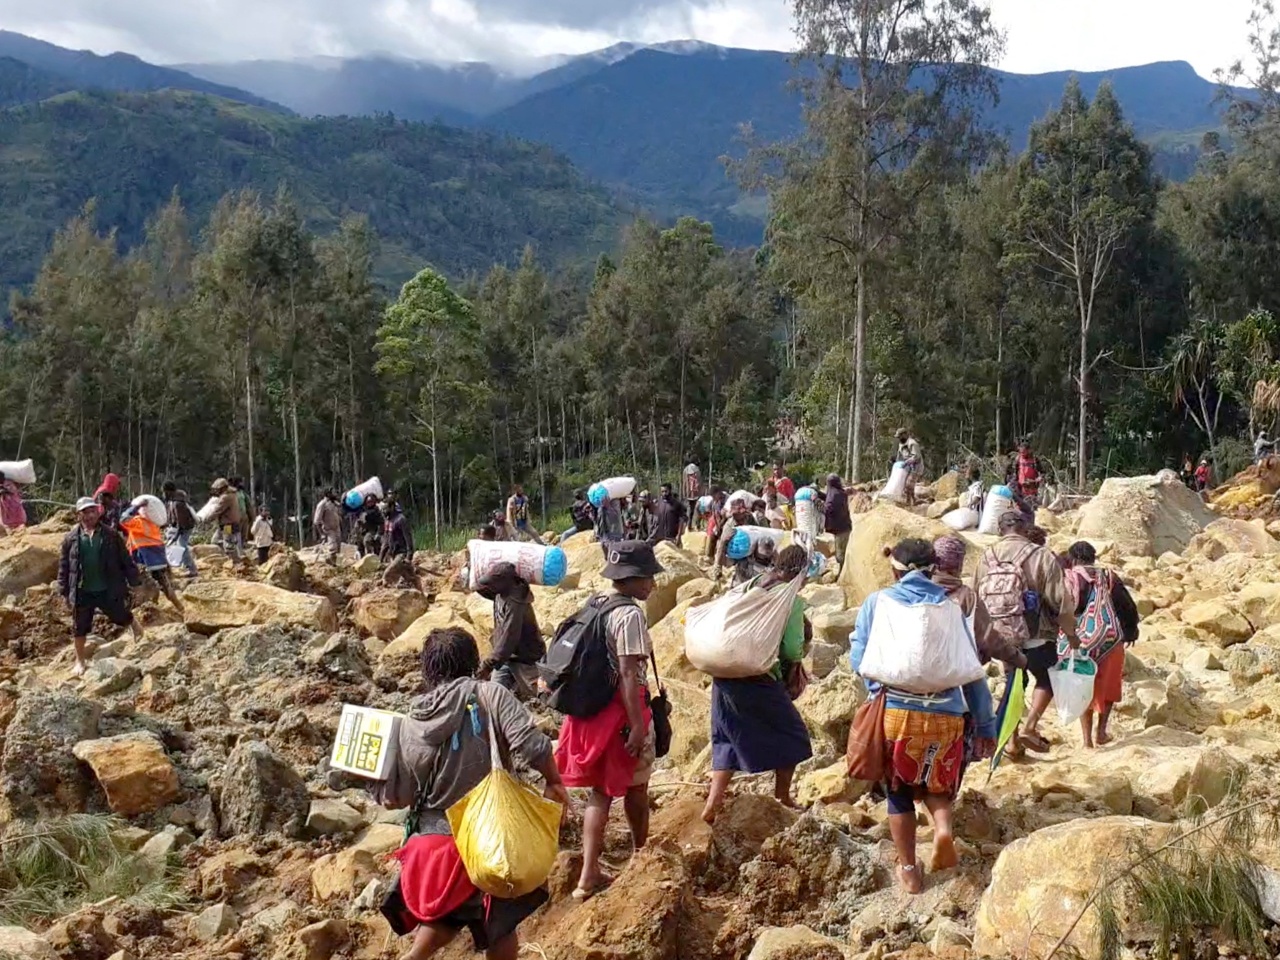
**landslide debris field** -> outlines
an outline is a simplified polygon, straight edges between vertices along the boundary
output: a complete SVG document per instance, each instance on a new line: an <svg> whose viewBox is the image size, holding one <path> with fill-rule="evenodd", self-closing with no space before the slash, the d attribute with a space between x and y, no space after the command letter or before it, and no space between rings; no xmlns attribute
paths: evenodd
<svg viewBox="0 0 1280 960"><path fill-rule="evenodd" d="M956 814L961 866L927 878L925 893L912 899L898 890L884 804L846 776L841 759L851 718L865 694L844 657L859 602L890 579L880 548L906 535L941 536L945 497L915 513L881 503L857 516L844 572L805 587L814 633L811 686L798 703L814 739L815 755L796 775L800 815L773 801L771 777L741 779L714 830L700 820L709 766L709 681L683 659L682 614L717 593L700 562L702 536L689 534L684 549L658 548L667 571L646 609L674 713L675 741L654 779L652 843L633 857L620 810L614 813L607 861L619 877L613 888L583 905L570 898L579 863L577 826L566 826L548 905L521 927L522 955L583 960L1046 957L1069 930L1059 957L1101 958L1108 939L1125 957L1154 957L1159 940L1190 916L1181 957L1275 956L1280 949L1280 842L1265 829L1280 797L1280 521L1270 520L1269 470L1254 470L1218 491L1209 507L1168 475L1110 481L1075 513L1037 515L1055 550L1088 538L1132 588L1143 618L1141 640L1127 653L1124 700L1113 719L1114 744L1086 753L1076 725L1062 729L1051 711L1042 728L1053 742L1051 753L1003 763L988 781L986 764L970 766ZM73 681L68 618L52 583L66 523L53 522L0 538L0 958L390 960L407 950L377 913L403 833L403 812L382 810L361 791L334 792L326 784L327 757L343 702L404 711L419 684L418 652L431 628L461 624L488 649L492 604L455 586L456 559L419 553L415 564L426 591L383 585L375 563L328 567L307 553L278 553L262 570L235 569L203 547L199 578L184 589L185 623L163 599L143 603L144 640L101 626L89 674ZM602 585L600 549L584 534L566 544L571 574L558 588L535 588L538 619L546 634ZM1101 882L1172 839L1171 846L1079 915ZM1246 877L1233 914L1202 876ZM1207 893L1181 913L1172 908L1180 876ZM967 533L969 570L989 538ZM920 862L928 863L931 832L922 812ZM1248 861L1212 862L1239 849L1246 837ZM547 712L538 719L553 736L557 719ZM467 955L465 936L445 956Z"/></svg>

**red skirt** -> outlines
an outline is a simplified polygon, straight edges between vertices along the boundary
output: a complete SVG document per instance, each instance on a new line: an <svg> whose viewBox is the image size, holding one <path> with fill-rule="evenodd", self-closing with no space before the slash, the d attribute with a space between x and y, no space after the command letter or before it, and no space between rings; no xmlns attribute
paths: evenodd
<svg viewBox="0 0 1280 960"><path fill-rule="evenodd" d="M479 891L471 882L461 859L453 837L445 835L414 835L394 855L402 864L400 879L401 892L406 908L421 923L431 923L441 920L458 909Z"/></svg>
<svg viewBox="0 0 1280 960"><path fill-rule="evenodd" d="M1124 663L1127 649L1123 644L1117 643L1103 658L1098 664L1094 687L1094 694L1090 709L1099 713L1106 708L1122 700L1122 687Z"/></svg>
<svg viewBox="0 0 1280 960"><path fill-rule="evenodd" d="M626 739L623 734L628 722L620 687L614 699L600 712L588 718L566 717L561 729L555 756L564 783L570 787L595 789L612 798L623 797L632 785L641 759L629 755L625 748ZM641 704L642 718L647 727L651 722L651 713L641 690Z"/></svg>

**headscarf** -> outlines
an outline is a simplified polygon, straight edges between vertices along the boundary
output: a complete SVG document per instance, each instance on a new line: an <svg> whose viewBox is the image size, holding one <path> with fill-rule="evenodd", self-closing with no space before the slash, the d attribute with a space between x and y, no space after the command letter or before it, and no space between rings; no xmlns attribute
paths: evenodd
<svg viewBox="0 0 1280 960"><path fill-rule="evenodd" d="M958 574L962 571L966 552L965 542L959 537L952 535L946 535L936 539L933 544L939 570L944 572Z"/></svg>

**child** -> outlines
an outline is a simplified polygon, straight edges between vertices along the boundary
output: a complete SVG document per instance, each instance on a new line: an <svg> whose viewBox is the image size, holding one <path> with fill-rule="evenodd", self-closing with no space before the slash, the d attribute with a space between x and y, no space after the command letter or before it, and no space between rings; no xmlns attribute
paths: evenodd
<svg viewBox="0 0 1280 960"><path fill-rule="evenodd" d="M260 566L266 563L269 555L270 549L274 542L272 524L268 508L264 506L260 511L251 528L251 535L257 551L257 564Z"/></svg>

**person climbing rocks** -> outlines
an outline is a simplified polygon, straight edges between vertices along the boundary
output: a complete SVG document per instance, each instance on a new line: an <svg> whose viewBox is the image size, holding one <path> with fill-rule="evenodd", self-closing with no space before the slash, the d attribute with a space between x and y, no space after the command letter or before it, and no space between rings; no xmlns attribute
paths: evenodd
<svg viewBox="0 0 1280 960"><path fill-rule="evenodd" d="M87 638L92 628L95 613L100 610L114 625L130 627L136 641L143 638L143 629L136 621L129 607L129 588L140 585L140 576L123 538L118 531L101 524L102 508L94 497L82 497L75 504L78 523L65 537L61 546L58 576L58 588L72 614L75 661L73 676L82 676L87 668Z"/></svg>

